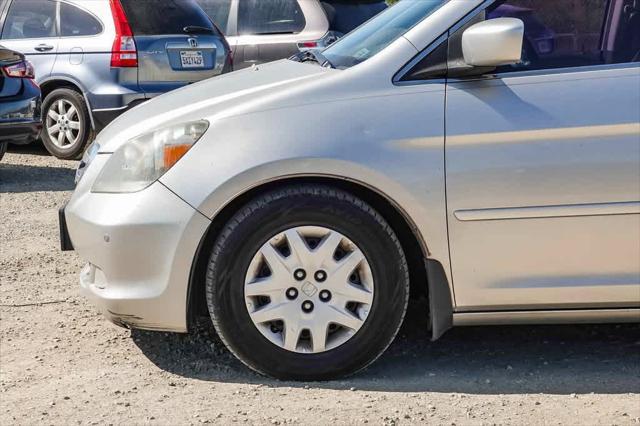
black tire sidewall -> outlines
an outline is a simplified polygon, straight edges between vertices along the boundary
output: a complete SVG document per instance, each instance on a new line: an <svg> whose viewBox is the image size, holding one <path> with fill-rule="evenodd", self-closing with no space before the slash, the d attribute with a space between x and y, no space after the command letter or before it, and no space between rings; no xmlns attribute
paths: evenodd
<svg viewBox="0 0 640 426"><path fill-rule="evenodd" d="M41 138L47 150L56 157L62 159L76 159L81 156L87 143L91 136L91 122L87 106L82 94L72 89L56 89L47 95L44 100L42 109L43 117L43 129L41 134ZM46 126L49 109L59 99L63 99L73 104L77 111L82 124L82 130L80 134L79 140L75 145L68 149L61 149L55 145L49 136Z"/></svg>
<svg viewBox="0 0 640 426"><path fill-rule="evenodd" d="M2 160L4 155L7 151L8 147L8 142L0 142L0 161Z"/></svg>
<svg viewBox="0 0 640 426"><path fill-rule="evenodd" d="M230 233L224 236L213 256L208 282L208 305L219 333L233 352L254 370L280 379L324 380L353 373L365 367L383 352L395 336L404 316L408 295L408 278L404 255L390 228L377 216L345 199L325 199L315 196L298 196L293 198L285 197L271 201L241 219ZM364 253L372 270L374 279L374 299L368 318L358 332L345 343L334 349L316 354L298 354L276 346L263 336L253 323L246 308L244 296L244 278L251 259L263 244L276 234L289 228L308 225L323 226L339 232L355 243Z"/></svg>

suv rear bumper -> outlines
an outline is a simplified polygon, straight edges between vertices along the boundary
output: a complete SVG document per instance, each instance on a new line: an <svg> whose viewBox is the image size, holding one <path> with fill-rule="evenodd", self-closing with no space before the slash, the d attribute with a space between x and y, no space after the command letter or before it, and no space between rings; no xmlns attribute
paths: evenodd
<svg viewBox="0 0 640 426"><path fill-rule="evenodd" d="M171 82L169 83L162 83L139 85L132 86L128 85L115 85L102 87L100 93L93 93L89 92L85 93L86 98L90 106L93 126L96 132L100 132L110 123L124 113L138 105L157 96L164 94L191 84L188 82Z"/></svg>
<svg viewBox="0 0 640 426"><path fill-rule="evenodd" d="M157 96L161 95L188 85L189 83L184 82L182 83L176 83L146 87L147 91L135 92L129 92L126 96L118 95L102 95L88 94L88 99L92 108L91 112L94 128L96 132L100 132L109 124L121 115L138 105Z"/></svg>
<svg viewBox="0 0 640 426"><path fill-rule="evenodd" d="M144 102L149 99L145 98L136 99L124 107L107 109L98 109L92 110L92 114L95 131L99 132L105 128L109 124L118 117L127 111L136 106Z"/></svg>

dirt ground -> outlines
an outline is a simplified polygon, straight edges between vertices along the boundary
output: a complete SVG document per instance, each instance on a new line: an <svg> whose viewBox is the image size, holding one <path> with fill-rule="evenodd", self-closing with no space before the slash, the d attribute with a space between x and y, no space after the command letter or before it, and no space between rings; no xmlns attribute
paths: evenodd
<svg viewBox="0 0 640 426"><path fill-rule="evenodd" d="M473 425L511 424L532 425L627 425L640 424L640 329L639 325L478 327L454 329L432 344L425 332L424 306L412 304L405 326L387 353L370 368L350 379L324 383L294 383L273 381L250 372L229 354L206 322L189 335L123 330L108 323L78 293L77 276L82 264L76 253L59 252L57 210L72 192L75 162L63 162L48 156L39 148L9 152L0 165L0 424L199 424L203 423L294 424L368 424L387 425L412 424Z"/></svg>

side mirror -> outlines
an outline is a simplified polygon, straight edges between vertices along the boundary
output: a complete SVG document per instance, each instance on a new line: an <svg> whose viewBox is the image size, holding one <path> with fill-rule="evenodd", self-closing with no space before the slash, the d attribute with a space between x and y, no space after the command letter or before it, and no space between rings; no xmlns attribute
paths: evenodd
<svg viewBox="0 0 640 426"><path fill-rule="evenodd" d="M524 23L520 19L512 18L497 18L478 23L465 30L462 36L462 47L464 59L467 64L476 67L495 67L516 64L521 61L523 43L524 39Z"/></svg>

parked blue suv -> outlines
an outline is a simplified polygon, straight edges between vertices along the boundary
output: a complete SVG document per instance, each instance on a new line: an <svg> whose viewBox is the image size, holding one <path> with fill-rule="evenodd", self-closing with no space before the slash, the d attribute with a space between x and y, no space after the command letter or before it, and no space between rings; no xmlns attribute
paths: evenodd
<svg viewBox="0 0 640 426"><path fill-rule="evenodd" d="M77 158L94 135L120 114L130 108L155 96L197 81L230 71L232 67L230 49L222 34L194 0L0 0L0 13L1 45L23 53L34 66L42 90L44 126L42 139L47 149L55 156L66 159Z"/></svg>

